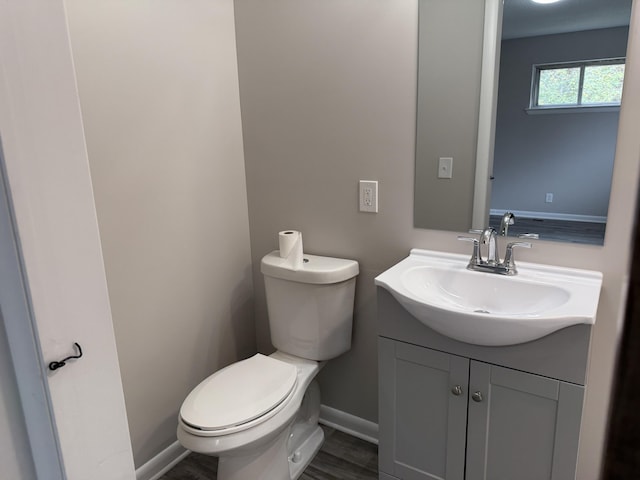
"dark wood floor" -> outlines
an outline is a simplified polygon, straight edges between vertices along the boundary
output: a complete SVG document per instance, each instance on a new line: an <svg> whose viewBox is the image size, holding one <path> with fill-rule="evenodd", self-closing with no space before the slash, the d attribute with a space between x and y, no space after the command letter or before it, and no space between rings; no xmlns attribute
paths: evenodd
<svg viewBox="0 0 640 480"><path fill-rule="evenodd" d="M605 232L606 224L600 223L568 221L517 217L514 225L509 227L508 235L513 236L524 233L538 233L541 240L547 240L597 245L603 245ZM498 231L500 224L501 216L490 216L490 225Z"/></svg>
<svg viewBox="0 0 640 480"><path fill-rule="evenodd" d="M378 480L378 461L377 446L330 428L322 426L325 433L325 441L321 449L301 476L299 480ZM194 453L191 454L160 478L160 480L217 480L217 458Z"/></svg>

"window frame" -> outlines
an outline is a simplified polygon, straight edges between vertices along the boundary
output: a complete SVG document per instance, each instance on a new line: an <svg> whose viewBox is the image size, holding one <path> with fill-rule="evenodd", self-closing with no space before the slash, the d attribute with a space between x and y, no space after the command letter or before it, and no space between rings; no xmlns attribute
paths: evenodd
<svg viewBox="0 0 640 480"><path fill-rule="evenodd" d="M532 67L532 77L529 104L528 108L526 109L528 113L539 113L562 110L585 111L590 109L605 110L617 110L620 106L619 102L591 104L582 104L583 85L585 72L586 67L606 65L626 65L626 57L613 57L607 58L582 61L561 62L534 64ZM540 86L539 84L541 72L544 70L561 69L559 68L580 68L578 91L578 103L572 104L541 105L537 105Z"/></svg>

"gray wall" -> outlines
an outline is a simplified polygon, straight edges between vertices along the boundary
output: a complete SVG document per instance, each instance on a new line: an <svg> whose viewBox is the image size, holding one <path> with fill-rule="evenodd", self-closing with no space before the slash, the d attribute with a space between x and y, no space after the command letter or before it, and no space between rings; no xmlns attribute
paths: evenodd
<svg viewBox="0 0 640 480"><path fill-rule="evenodd" d="M625 56L628 28L616 28L502 41L494 166L495 179L492 184L491 208L497 209L607 217L607 213L618 123L618 112L553 113L529 115L525 110L529 105L533 64L586 60ZM545 203L545 193L554 193L553 203Z"/></svg>
<svg viewBox="0 0 640 480"><path fill-rule="evenodd" d="M377 375L374 276L405 254L411 243L403 234L411 227L413 162L415 120L417 3L392 1L290 0L251 1L239 0L235 3L241 99L254 273L258 344L261 351L271 351L262 278L259 272L260 257L277 247L277 231L288 228L302 230L306 252L354 259L360 262L352 351L328 365L321 372L323 403L373 421L377 418ZM379 180L379 214L360 214L357 209L358 179Z"/></svg>
<svg viewBox="0 0 640 480"><path fill-rule="evenodd" d="M193 387L212 372L255 351L249 236L232 0L159 0L152 2L105 2L97 0L70 0L66 2L112 311L136 468L176 441L177 413L182 402Z"/></svg>
<svg viewBox="0 0 640 480"><path fill-rule="evenodd" d="M258 343L261 351L271 352L262 277L259 271L259 258L277 246L277 231L291 227L302 231L307 252L357 259L360 264L352 351L327 364L320 377L324 404L373 421L377 421L377 325L373 277L405 256L412 247L467 253L469 246L456 241L454 232L413 229L413 199L417 55L417 1L373 0L272 0L268 1L235 0L241 100L253 262ZM518 252L523 260L601 270L605 278L593 340L578 476L581 480L597 479L616 339L622 289L627 268L629 242L640 155L640 140L635 129L640 120L640 71L627 72L631 87L625 94L629 107L621 112L620 138L624 148L618 148L605 247L539 242L530 251ZM372 179L380 181L380 211L377 215L357 212L357 180ZM640 39L636 39L635 55L640 55ZM430 200L444 205L437 196Z"/></svg>

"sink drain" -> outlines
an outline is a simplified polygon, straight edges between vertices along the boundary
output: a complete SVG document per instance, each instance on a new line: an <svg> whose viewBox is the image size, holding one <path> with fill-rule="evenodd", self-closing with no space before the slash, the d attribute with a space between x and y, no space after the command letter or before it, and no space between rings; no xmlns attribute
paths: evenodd
<svg viewBox="0 0 640 480"><path fill-rule="evenodd" d="M473 313L482 313L489 314L490 312L486 310L478 309L477 309L473 311L475 312Z"/></svg>

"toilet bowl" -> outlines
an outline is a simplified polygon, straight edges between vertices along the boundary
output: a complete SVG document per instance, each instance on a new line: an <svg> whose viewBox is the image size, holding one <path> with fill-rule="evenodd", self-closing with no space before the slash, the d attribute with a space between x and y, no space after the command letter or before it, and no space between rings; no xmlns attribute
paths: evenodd
<svg viewBox="0 0 640 480"><path fill-rule="evenodd" d="M220 370L203 381L187 396L180 410L177 435L181 444L189 450L219 457L218 480L296 480L323 444L324 434L318 423L320 404L320 392L315 377L326 361L350 349L355 277L358 273L358 263L352 260L306 255L303 269L294 271L284 265L276 250L262 259L272 341L278 351L269 356L258 354Z"/></svg>
<svg viewBox="0 0 640 480"><path fill-rule="evenodd" d="M295 469L313 457L322 444L323 434L317 423L319 411L319 390L316 385L309 387L322 365L318 362L295 357L278 351L268 357L259 354L215 373L194 389L184 402L180 412L178 434L178 440L187 449L205 454L219 456L218 479L297 479ZM245 404L238 407L238 414L245 413L246 419L239 415L226 425L219 427L227 419L224 414L217 418L207 418L205 404L210 403L215 411L215 391L224 392L224 397L241 401L244 395ZM291 388L282 399L278 398L287 387L286 383L271 383L278 395L272 398L274 404L269 407L267 402L262 402L261 408L255 408L254 394L260 390L253 385L242 382L255 380L254 372L268 380L291 382ZM280 439L284 432L288 438L294 433L295 438ZM290 367L294 378L290 378L286 367ZM264 391L264 399L274 392ZM262 455L261 459L256 458L257 451ZM254 371L249 372L244 363ZM273 444L278 444L278 448L273 448ZM305 407L301 408L304 399Z"/></svg>

